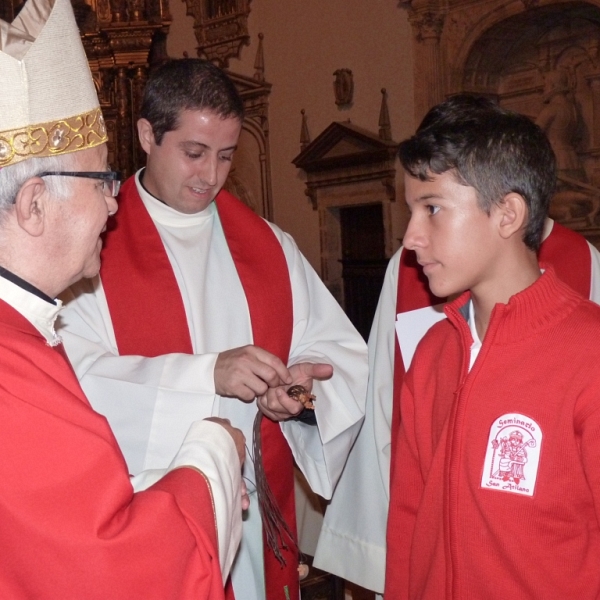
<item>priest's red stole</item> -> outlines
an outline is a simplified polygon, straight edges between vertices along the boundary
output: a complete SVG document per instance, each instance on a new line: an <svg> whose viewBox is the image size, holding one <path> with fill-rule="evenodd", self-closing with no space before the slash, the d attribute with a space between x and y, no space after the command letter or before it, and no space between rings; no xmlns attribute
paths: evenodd
<svg viewBox="0 0 600 600"><path fill-rule="evenodd" d="M171 353L193 353L192 345L183 303L176 279L159 234L139 196L133 176L123 185L119 200L119 210L114 228L108 232L102 254L101 276L110 311L120 355L140 355L150 357ZM267 223L229 193L221 190L215 201L227 242L247 299L253 332L253 343L276 355L286 364L289 356L293 323L292 293L287 263L280 244ZM263 417L261 428L264 466L268 481L287 524L296 533L292 454L278 424ZM293 549L280 548L287 564L283 568L263 539L267 599L286 600L286 591L292 599L299 597L298 558Z"/></svg>
<svg viewBox="0 0 600 600"><path fill-rule="evenodd" d="M437 297L430 291L427 278L424 274L422 268L417 261L415 252L402 248L399 266L396 313L407 312L434 305L444 302L446 300ZM394 470L396 442L400 424L400 399L403 380L405 373L404 365L397 337L395 337L393 399L391 433L391 476Z"/></svg>

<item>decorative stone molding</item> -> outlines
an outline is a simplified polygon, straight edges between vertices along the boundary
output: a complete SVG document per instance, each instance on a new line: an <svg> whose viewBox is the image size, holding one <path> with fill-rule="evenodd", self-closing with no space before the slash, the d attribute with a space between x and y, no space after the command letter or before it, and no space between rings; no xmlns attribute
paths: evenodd
<svg viewBox="0 0 600 600"><path fill-rule="evenodd" d="M396 248L394 229L396 221L391 207L398 209L399 203L395 203L397 142L392 141L384 94L380 119L380 134L372 133L354 125L348 121L331 123L315 140L307 144L292 162L306 173L306 194L314 210L319 211L321 263L320 273L326 286L343 307L349 310L349 316L365 337L373 315L365 316L366 305L375 310L376 298L370 298L369 290L380 288L387 260ZM378 238L377 244L369 246L369 251L376 254L358 258L353 247L365 227ZM348 216L359 214L361 218L370 214L376 217L367 217L371 227L353 217L349 226Z"/></svg>
<svg viewBox="0 0 600 600"><path fill-rule="evenodd" d="M336 105L341 107L350 105L353 100L354 84L352 70L345 68L341 69L337 69L333 74L335 78L334 82L334 86L335 101Z"/></svg>
<svg viewBox="0 0 600 600"><path fill-rule="evenodd" d="M250 42L247 23L251 0L185 0L188 16L194 17L194 29L196 38L198 42L198 56L207 58L222 67L227 67L230 58L238 58L242 47Z"/></svg>
<svg viewBox="0 0 600 600"><path fill-rule="evenodd" d="M416 37L419 42L423 42L427 40L434 40L439 42L443 29L445 16L442 14L430 11L422 12L409 11L409 21L413 27Z"/></svg>
<svg viewBox="0 0 600 600"><path fill-rule="evenodd" d="M242 176L243 168L255 168L258 172L258 184L257 189L248 189L246 193L254 199L253 209L264 218L272 220L273 214L270 150L268 108L268 100L272 85L264 80L264 62L262 58L262 45L259 44L255 66L256 71L253 78L230 72L228 74L235 84L244 102L245 112L245 117L242 127L242 139L245 135L253 147L250 158L254 165L239 165L240 176L236 175L238 181L237 185L247 185ZM239 145L243 145L243 138Z"/></svg>

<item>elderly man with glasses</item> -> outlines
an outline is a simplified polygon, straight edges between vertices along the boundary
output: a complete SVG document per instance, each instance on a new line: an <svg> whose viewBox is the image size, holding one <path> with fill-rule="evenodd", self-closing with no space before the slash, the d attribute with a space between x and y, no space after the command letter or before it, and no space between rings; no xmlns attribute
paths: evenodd
<svg viewBox="0 0 600 600"><path fill-rule="evenodd" d="M54 323L62 306L56 295L81 278L96 276L100 267L101 238L109 215L117 212L118 174L107 169L106 130L69 0L29 0L11 25L0 20L0 245L0 513L2 556L0 563L0 599L188 599L224 599L224 584L240 539L242 509L249 506L241 476L245 440L243 434L221 418L193 422L177 454L168 467L130 477L122 454L106 419L91 409L64 351Z"/></svg>

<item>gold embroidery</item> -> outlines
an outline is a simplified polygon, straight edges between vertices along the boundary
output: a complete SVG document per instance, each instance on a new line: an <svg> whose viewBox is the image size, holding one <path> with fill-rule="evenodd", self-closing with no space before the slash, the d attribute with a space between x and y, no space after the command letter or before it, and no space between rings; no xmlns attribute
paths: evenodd
<svg viewBox="0 0 600 600"><path fill-rule="evenodd" d="M100 108L97 108L89 112L55 122L39 124L9 131L0 132L0 167L11 165L31 157L44 157L67 153L94 147L106 142L108 138L106 127Z"/></svg>

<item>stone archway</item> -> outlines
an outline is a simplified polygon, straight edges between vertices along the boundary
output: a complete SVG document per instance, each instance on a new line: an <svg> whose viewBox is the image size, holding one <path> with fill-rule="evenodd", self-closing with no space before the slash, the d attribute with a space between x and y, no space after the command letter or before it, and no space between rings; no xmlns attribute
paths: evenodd
<svg viewBox="0 0 600 600"><path fill-rule="evenodd" d="M462 90L494 96L501 105L529 116L545 130L553 146L557 159L559 181L550 216L591 237L597 237L600 225L598 216L600 206L600 7L585 3L550 5L531 9L500 21L485 31L473 44L465 60L461 85Z"/></svg>
<svg viewBox="0 0 600 600"><path fill-rule="evenodd" d="M580 231L593 242L600 242L600 4L579 1L555 3L532 0L470 4L451 0L436 12L429 3L424 11L413 0L410 10L415 32L415 41L420 51L415 51L417 76L416 111L418 120L436 102L454 93L466 91L493 97L502 105L527 115L538 122L549 136L558 158L559 168L559 190L553 202L552 216L572 228Z"/></svg>

